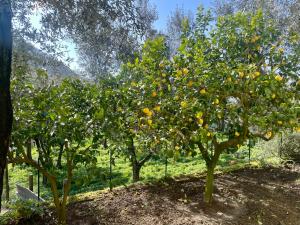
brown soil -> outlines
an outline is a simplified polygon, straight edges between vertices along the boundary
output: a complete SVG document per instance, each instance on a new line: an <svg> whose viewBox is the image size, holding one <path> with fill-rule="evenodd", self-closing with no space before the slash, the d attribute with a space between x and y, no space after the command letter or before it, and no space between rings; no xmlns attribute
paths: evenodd
<svg viewBox="0 0 300 225"><path fill-rule="evenodd" d="M255 224L272 225L300 225L300 167L292 170L280 168L244 169L229 173L216 176L215 182L214 201L213 206L206 206L203 202L202 193L204 189L204 180L196 177L173 180L169 180L151 185L139 185L128 188L119 189L82 202L77 202L70 204L68 208L69 214L68 220L70 225L193 225L206 224L213 225L217 224L228 225L251 225ZM53 224L49 222L36 221L36 223Z"/></svg>

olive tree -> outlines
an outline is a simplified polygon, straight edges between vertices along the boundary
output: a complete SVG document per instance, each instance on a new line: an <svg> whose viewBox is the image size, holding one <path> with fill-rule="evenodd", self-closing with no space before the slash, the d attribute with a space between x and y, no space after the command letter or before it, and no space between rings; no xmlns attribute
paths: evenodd
<svg viewBox="0 0 300 225"><path fill-rule="evenodd" d="M0 3L0 212L1 210L1 203L3 187L3 177L6 164L7 153L9 148L9 141L12 128L12 116L13 116L11 100L10 89L11 66L12 56L12 23L11 0L1 0Z"/></svg>

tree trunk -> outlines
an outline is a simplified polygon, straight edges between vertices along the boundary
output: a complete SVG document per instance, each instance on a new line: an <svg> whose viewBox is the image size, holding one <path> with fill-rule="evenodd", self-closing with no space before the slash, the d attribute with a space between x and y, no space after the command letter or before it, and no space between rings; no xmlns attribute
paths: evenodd
<svg viewBox="0 0 300 225"><path fill-rule="evenodd" d="M9 196L10 192L9 181L8 164L7 163L5 171L5 193L6 201L9 201L10 199L10 194Z"/></svg>
<svg viewBox="0 0 300 225"><path fill-rule="evenodd" d="M60 147L60 149L57 161L57 168L61 169L62 167L61 160L62 162L62 157L64 146L64 145L63 143Z"/></svg>
<svg viewBox="0 0 300 225"><path fill-rule="evenodd" d="M0 0L0 212L1 210L1 204L3 188L3 183L4 173L7 161L7 155L9 148L9 142L12 126L12 114L13 116L12 108L10 90L11 63L12 59L12 23L11 0Z"/></svg>
<svg viewBox="0 0 300 225"><path fill-rule="evenodd" d="M26 144L26 153L28 158L31 159L32 159L32 148L31 139L29 139Z"/></svg>
<svg viewBox="0 0 300 225"><path fill-rule="evenodd" d="M42 183L44 187L47 187L48 180L46 176L44 174L42 177Z"/></svg>
<svg viewBox="0 0 300 225"><path fill-rule="evenodd" d="M139 181L140 179L140 171L141 167L138 163L138 162L135 161L132 166L133 180L134 183Z"/></svg>
<svg viewBox="0 0 300 225"><path fill-rule="evenodd" d="M207 172L205 188L204 198L204 202L210 205L212 203L213 197L212 197L214 186L213 187L214 179L214 166L209 165L208 167L207 165Z"/></svg>
<svg viewBox="0 0 300 225"><path fill-rule="evenodd" d="M58 224L61 225L65 225L67 224L66 219L67 215L66 210L66 205L61 201L60 200L58 191L57 186L57 182L56 178L52 177L49 177L49 180L53 197L53 199L57 215L58 220Z"/></svg>
<svg viewBox="0 0 300 225"><path fill-rule="evenodd" d="M56 207L56 209L58 217L59 225L66 225L67 223L67 215L66 206L62 205L58 206L60 207Z"/></svg>

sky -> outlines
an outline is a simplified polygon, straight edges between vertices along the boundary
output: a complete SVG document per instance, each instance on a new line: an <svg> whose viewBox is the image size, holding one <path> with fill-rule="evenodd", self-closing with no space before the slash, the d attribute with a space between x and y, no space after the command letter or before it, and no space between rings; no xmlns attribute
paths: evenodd
<svg viewBox="0 0 300 225"><path fill-rule="evenodd" d="M175 11L177 7L184 9L186 11L190 11L194 14L196 13L197 7L201 4L206 8L212 7L211 6L211 0L150 0L150 3L155 5L158 15L158 19L155 23L154 25L156 29L161 30L162 30L166 29L166 25L168 20L169 15L174 11Z"/></svg>

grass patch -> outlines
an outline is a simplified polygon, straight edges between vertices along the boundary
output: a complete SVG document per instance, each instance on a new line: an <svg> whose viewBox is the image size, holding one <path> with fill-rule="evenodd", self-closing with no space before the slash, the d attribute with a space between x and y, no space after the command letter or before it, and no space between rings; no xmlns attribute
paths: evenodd
<svg viewBox="0 0 300 225"><path fill-rule="evenodd" d="M149 161L145 165L141 170L141 182L144 183L154 182L163 179L167 176L173 178L188 175L192 175L203 174L206 170L205 162L200 154L193 157L180 157L176 160L172 159L168 159L167 168L167 174L165 174L165 161L156 157ZM74 172L74 176L72 184L72 188L70 194L73 195L100 190L107 190L109 187L109 155L107 150L101 149L97 160L97 164L93 166L78 165ZM271 165L276 166L281 162L278 156L278 138L270 142L260 142L256 143L255 147L251 149L251 158L250 165L257 166ZM228 171L242 168L249 164L248 153L248 146L242 146L238 151L232 154L222 154L215 172L222 171ZM15 199L15 185L19 184L28 188L28 174L34 174L34 192L37 192L37 171L27 166L14 166L10 165L9 168L10 195L11 199ZM132 171L129 159L121 156L115 158L115 163L112 172L112 187L129 186L132 182ZM40 176L40 185L41 197L47 200L52 197L51 191L49 186L44 187L42 184L42 176ZM63 180L65 176L65 171L63 168L58 175L59 187L62 187Z"/></svg>

